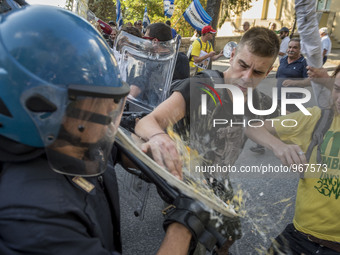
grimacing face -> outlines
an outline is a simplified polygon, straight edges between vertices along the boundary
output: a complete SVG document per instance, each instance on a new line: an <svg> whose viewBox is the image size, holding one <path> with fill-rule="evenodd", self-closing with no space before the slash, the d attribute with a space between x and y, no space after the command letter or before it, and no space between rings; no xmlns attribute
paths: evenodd
<svg viewBox="0 0 340 255"><path fill-rule="evenodd" d="M230 62L230 67L224 73L224 80L226 84L230 84L235 85L240 88L245 96L247 93L247 88L256 88L259 84L268 74L272 70L272 66L275 60L275 57L260 57L250 52L247 45L245 45L238 49L236 54L235 48L231 55Z"/></svg>

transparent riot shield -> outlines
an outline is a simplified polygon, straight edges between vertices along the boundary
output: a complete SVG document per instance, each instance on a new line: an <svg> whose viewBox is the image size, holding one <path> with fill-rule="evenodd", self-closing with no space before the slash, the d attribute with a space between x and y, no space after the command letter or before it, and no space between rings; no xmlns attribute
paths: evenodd
<svg viewBox="0 0 340 255"><path fill-rule="evenodd" d="M180 45L180 39L177 37L169 41L162 42L155 40L145 39L137 37L122 31L117 38L115 45L115 53L122 77L130 86L129 104L130 103L140 106L142 109L150 111L166 99L170 86L177 57L178 50Z"/></svg>

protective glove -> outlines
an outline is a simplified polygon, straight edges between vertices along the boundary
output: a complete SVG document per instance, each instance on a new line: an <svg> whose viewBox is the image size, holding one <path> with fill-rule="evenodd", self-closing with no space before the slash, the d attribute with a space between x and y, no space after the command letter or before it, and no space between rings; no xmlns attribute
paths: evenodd
<svg viewBox="0 0 340 255"><path fill-rule="evenodd" d="M163 225L165 231L170 224L174 222L178 222L188 228L191 233L193 237L192 242L190 246L191 249L196 247L198 241L199 242L206 247L207 250L212 251L216 245L219 248L228 240L220 234L215 228L216 220L211 219L209 209L205 205L200 202L188 197L181 194L175 199L173 203L163 210L162 212L165 218Z"/></svg>

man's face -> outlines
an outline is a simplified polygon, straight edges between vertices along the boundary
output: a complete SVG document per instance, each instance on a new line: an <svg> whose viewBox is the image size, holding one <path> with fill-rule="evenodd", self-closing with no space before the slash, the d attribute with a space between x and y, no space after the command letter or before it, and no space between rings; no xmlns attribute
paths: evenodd
<svg viewBox="0 0 340 255"><path fill-rule="evenodd" d="M250 25L248 23L244 23L243 26L243 30L245 31L249 30Z"/></svg>
<svg viewBox="0 0 340 255"><path fill-rule="evenodd" d="M136 28L141 29L142 27L142 22L143 21L139 20L136 25Z"/></svg>
<svg viewBox="0 0 340 255"><path fill-rule="evenodd" d="M280 32L280 38L283 39L289 34L286 32L282 32L284 31Z"/></svg>
<svg viewBox="0 0 340 255"><path fill-rule="evenodd" d="M235 55L235 48L231 55L230 62L230 67L224 73L224 79L226 84L230 84L235 85L240 88L245 96L247 93L247 87L253 88L257 87L262 80L266 77L271 70L275 59L274 57L261 57L257 56L250 52L247 45L242 46L244 47L239 48L237 53Z"/></svg>
<svg viewBox="0 0 340 255"><path fill-rule="evenodd" d="M287 53L288 57L292 59L296 59L299 58L300 54L300 43L296 41L290 41L288 45Z"/></svg>
<svg viewBox="0 0 340 255"><path fill-rule="evenodd" d="M336 76L334 83L334 86L332 92L332 97L333 103L338 114L340 114L340 74L339 72Z"/></svg>
<svg viewBox="0 0 340 255"><path fill-rule="evenodd" d="M208 35L209 35L208 39L209 41L213 40L213 38L215 34L216 33L213 33L209 32Z"/></svg>
<svg viewBox="0 0 340 255"><path fill-rule="evenodd" d="M115 39L117 35L117 31L114 29L113 29L110 35L111 40L115 40Z"/></svg>

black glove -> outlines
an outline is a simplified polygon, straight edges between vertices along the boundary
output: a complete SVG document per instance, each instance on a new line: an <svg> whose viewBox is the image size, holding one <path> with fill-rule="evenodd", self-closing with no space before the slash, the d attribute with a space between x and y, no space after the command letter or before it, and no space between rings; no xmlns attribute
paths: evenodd
<svg viewBox="0 0 340 255"><path fill-rule="evenodd" d="M161 212L164 214L165 219L163 225L165 231L170 224L174 222L178 222L188 228L191 233L193 237L194 245L192 242L191 246L195 247L198 241L199 242L206 247L205 248L211 252L216 245L219 249L227 240L215 229L216 221L210 218L210 213L207 207L200 202L188 197L181 194L174 200L173 204L170 205Z"/></svg>

